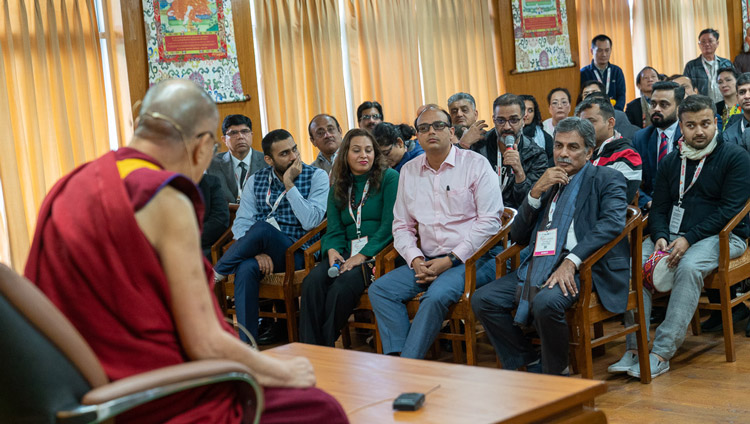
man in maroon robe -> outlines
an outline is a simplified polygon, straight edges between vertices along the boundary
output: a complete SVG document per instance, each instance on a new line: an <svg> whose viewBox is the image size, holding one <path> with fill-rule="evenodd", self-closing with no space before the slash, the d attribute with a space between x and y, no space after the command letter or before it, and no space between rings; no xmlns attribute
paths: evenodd
<svg viewBox="0 0 750 424"><path fill-rule="evenodd" d="M343 409L333 398L316 388L313 369L306 357L281 360L259 353L240 341L223 319L212 290L212 268L201 254L200 243L203 203L194 182L199 180L211 160L219 114L211 98L201 89L187 80L169 80L156 85L146 94L131 144L76 169L57 183L43 202L25 273L67 317L90 344L111 380L193 360L216 358L235 360L246 365L264 388L265 408L261 422L347 422ZM118 422L240 423L243 412L237 383L221 383L176 394L138 408L118 418Z"/></svg>

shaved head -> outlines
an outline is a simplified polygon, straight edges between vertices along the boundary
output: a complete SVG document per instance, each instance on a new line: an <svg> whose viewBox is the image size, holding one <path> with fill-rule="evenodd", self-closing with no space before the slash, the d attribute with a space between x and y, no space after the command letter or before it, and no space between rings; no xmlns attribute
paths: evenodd
<svg viewBox="0 0 750 424"><path fill-rule="evenodd" d="M135 132L138 137L152 140L158 143L163 140L188 142L208 123L205 121L216 122L211 126L215 128L218 124L218 110L214 102L205 91L190 80L180 79L170 79L161 82L149 89L143 100L138 118L138 124Z"/></svg>

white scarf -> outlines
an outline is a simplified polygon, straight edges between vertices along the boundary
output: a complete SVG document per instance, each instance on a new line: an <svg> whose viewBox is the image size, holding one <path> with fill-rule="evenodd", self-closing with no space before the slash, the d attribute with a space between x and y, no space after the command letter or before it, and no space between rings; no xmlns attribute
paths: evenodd
<svg viewBox="0 0 750 424"><path fill-rule="evenodd" d="M698 150L691 146L687 142L683 142L681 146L681 156L691 160L699 160L708 155L712 153L717 146L718 130L714 136L711 142L707 146L702 149Z"/></svg>

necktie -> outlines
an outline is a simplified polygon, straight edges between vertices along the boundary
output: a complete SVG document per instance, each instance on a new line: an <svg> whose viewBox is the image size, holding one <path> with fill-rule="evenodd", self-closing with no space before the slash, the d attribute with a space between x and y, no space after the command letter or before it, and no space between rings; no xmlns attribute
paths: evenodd
<svg viewBox="0 0 750 424"><path fill-rule="evenodd" d="M668 144L668 140L667 136L665 132L662 132L658 152L658 156L657 163L659 163L667 153Z"/></svg>
<svg viewBox="0 0 750 424"><path fill-rule="evenodd" d="M247 170L247 164L243 162L240 162L239 166L241 167L240 184L240 189L244 188L245 180L246 182Z"/></svg>

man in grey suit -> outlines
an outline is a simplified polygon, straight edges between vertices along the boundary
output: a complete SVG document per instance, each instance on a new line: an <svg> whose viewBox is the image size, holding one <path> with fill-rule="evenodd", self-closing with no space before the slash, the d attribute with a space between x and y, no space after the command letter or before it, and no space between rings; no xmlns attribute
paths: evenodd
<svg viewBox="0 0 750 424"><path fill-rule="evenodd" d="M225 199L229 203L239 203L239 196L248 178L257 171L268 166L264 159L263 153L252 149L252 124L249 117L237 114L226 116L222 124L223 139L229 151L215 155L206 173L215 176L221 180Z"/></svg>
<svg viewBox="0 0 750 424"><path fill-rule="evenodd" d="M569 375L569 337L565 313L577 300L580 282L577 271L583 260L619 235L625 226L627 206L625 177L619 172L608 167L593 165L589 162L596 146L594 126L588 121L573 116L559 122L555 129L554 167L548 169L531 189L511 227L511 239L516 243L529 245L530 254L516 271L477 290L471 300L472 308L484 327L505 369L517 369L523 366L529 371L557 375ZM628 242L626 237L592 267L593 284L603 306L610 311L621 314L626 308L630 275ZM541 339L541 356L521 329L533 325Z"/></svg>
<svg viewBox="0 0 750 424"><path fill-rule="evenodd" d="M748 131L750 124L750 72L741 74L737 79L736 84L738 102L742 108L743 112L741 117L732 121L723 132L724 141L728 143L736 144L742 147L746 150L750 151L750 131Z"/></svg>

